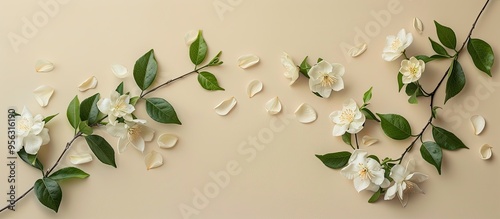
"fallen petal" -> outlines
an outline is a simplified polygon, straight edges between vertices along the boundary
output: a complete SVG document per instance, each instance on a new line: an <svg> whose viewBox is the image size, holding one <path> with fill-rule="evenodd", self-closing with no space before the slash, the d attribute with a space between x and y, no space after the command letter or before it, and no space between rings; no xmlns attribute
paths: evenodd
<svg viewBox="0 0 500 219"><path fill-rule="evenodd" d="M295 114L295 115L299 122L304 123L309 123L314 122L317 118L317 114L315 110L309 105L305 103L303 103L296 109Z"/></svg>
<svg viewBox="0 0 500 219"><path fill-rule="evenodd" d="M34 90L33 92L36 100L41 107L44 107L48 105L50 99L54 92L54 90L53 88L46 85L42 85Z"/></svg>
<svg viewBox="0 0 500 219"><path fill-rule="evenodd" d="M362 137L362 143L366 146L370 146L378 142L379 140L376 138L366 135Z"/></svg>
<svg viewBox="0 0 500 219"><path fill-rule="evenodd" d="M188 32L185 35L185 41L186 45L190 45L197 39L199 31L195 30L192 30Z"/></svg>
<svg viewBox="0 0 500 219"><path fill-rule="evenodd" d="M252 66L256 64L260 61L259 57L256 57L258 56L251 54L247 54L249 55L244 55L239 57L238 60L238 64L240 68L245 69Z"/></svg>
<svg viewBox="0 0 500 219"><path fill-rule="evenodd" d="M413 21L413 26L418 33L421 34L423 33L423 25L422 21L418 18L414 18Z"/></svg>
<svg viewBox="0 0 500 219"><path fill-rule="evenodd" d="M83 91L82 92L87 90L92 89L96 87L98 82L96 77L95 76L91 76L93 77L90 77L79 85L78 87L79 91Z"/></svg>
<svg viewBox="0 0 500 219"><path fill-rule="evenodd" d="M128 71L126 67L122 65L118 64L115 64L111 66L111 69L114 75L119 78L124 78L128 76Z"/></svg>
<svg viewBox="0 0 500 219"><path fill-rule="evenodd" d="M480 151L481 159L486 160L491 158L492 156L492 146L488 145L489 144L484 144L480 149Z"/></svg>
<svg viewBox="0 0 500 219"><path fill-rule="evenodd" d="M160 148L171 148L175 146L178 140L178 138L176 135L170 134L163 134L158 137L157 142Z"/></svg>
<svg viewBox="0 0 500 219"><path fill-rule="evenodd" d="M278 97L276 97L271 99L266 103L265 107L268 113L272 115L278 114L282 109L282 105Z"/></svg>
<svg viewBox="0 0 500 219"><path fill-rule="evenodd" d="M36 72L49 72L53 70L54 68L54 64L46 60L37 60L35 64L35 68Z"/></svg>
<svg viewBox="0 0 500 219"><path fill-rule="evenodd" d="M234 107L236 105L237 101L234 97L232 97L228 99L223 101L214 108L216 113L219 115L224 116L228 114Z"/></svg>
<svg viewBox="0 0 500 219"><path fill-rule="evenodd" d="M250 82L247 88L247 93L250 98L257 94L258 93L262 91L263 87L263 83L261 81L257 80L254 80Z"/></svg>
<svg viewBox="0 0 500 219"><path fill-rule="evenodd" d="M484 118L485 117L483 117L479 115L475 115L470 118L470 119L473 129L475 135L478 135L484 130L486 122Z"/></svg>
<svg viewBox="0 0 500 219"><path fill-rule="evenodd" d="M145 162L147 169L148 170L159 167L163 165L163 158L160 153L159 153L155 151L152 151L146 155L145 158Z"/></svg>
<svg viewBox="0 0 500 219"><path fill-rule="evenodd" d="M82 154L78 155L70 155L69 158L71 163L75 165L87 163L92 161L93 159L91 155L89 154Z"/></svg>
<svg viewBox="0 0 500 219"><path fill-rule="evenodd" d="M348 52L348 54L352 57L356 57L360 55L365 52L367 48L367 44L365 43L363 43L351 48Z"/></svg>

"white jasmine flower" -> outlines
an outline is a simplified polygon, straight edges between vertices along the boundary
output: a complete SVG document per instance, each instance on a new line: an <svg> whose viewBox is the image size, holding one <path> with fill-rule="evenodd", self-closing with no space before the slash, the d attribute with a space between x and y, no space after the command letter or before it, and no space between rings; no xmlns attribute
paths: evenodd
<svg viewBox="0 0 500 219"><path fill-rule="evenodd" d="M386 61L393 61L400 57L408 46L412 43L413 39L413 37L411 33L406 33L405 29L401 29L398 33L397 36L387 36L386 41L386 45L384 49L382 54L382 58Z"/></svg>
<svg viewBox="0 0 500 219"><path fill-rule="evenodd" d="M341 64L335 63L331 64L324 60L315 65L309 70L308 74L310 78L309 81L309 86L312 91L317 93L324 98L328 98L330 95L332 90L337 91L344 89L344 85L342 77L344 75L345 69Z"/></svg>
<svg viewBox="0 0 500 219"><path fill-rule="evenodd" d="M281 62L283 66L286 70L284 73L284 76L289 79L291 80L290 85L292 85L299 77L299 67L296 65L295 64L291 58L287 53L283 52L282 56L281 57Z"/></svg>
<svg viewBox="0 0 500 219"><path fill-rule="evenodd" d="M384 188L389 185L389 181L384 178L384 174L385 170L381 168L380 164L376 160L367 157L368 153L362 150L355 150L351 156L349 160L348 165L341 170L341 174L342 174L349 179L353 179L355 189L359 192L365 190L376 192L380 187Z"/></svg>
<svg viewBox="0 0 500 219"><path fill-rule="evenodd" d="M355 134L359 132L363 129L363 125L366 119L363 113L359 109L356 103L352 98L343 104L343 109L339 111L332 112L329 117L335 124L332 132L333 136L341 136L345 134L345 132L352 133L350 134Z"/></svg>
<svg viewBox="0 0 500 219"><path fill-rule="evenodd" d="M16 128L17 141L16 142L15 151L19 152L24 146L26 153L36 155L42 145L47 145L50 141L50 137L48 133L49 129L44 128L45 122L43 121L43 117L39 114L33 117L30 111L25 107L24 107L19 120L17 121Z"/></svg>
<svg viewBox="0 0 500 219"><path fill-rule="evenodd" d="M415 57L411 57L408 61L406 59L401 62L401 66L399 70L402 75L403 75L402 80L403 84L408 84L416 81L419 80L422 74L425 70L425 62L421 60L416 59Z"/></svg>
<svg viewBox="0 0 500 219"><path fill-rule="evenodd" d="M114 91L109 98L104 98L98 101L97 106L99 110L103 113L108 115L109 123L115 124L117 118L121 117L127 121L133 120L131 113L135 110L134 106L130 104L130 95L120 95L118 92Z"/></svg>
<svg viewBox="0 0 500 219"><path fill-rule="evenodd" d="M154 136L154 131L150 128L144 125L147 122L144 120L134 120L132 121L127 121L124 123L118 123L114 124L110 123L106 126L108 133L114 136L119 138L118 143L118 149L119 153L123 153L129 144L130 144L134 147L141 152L143 152L145 147L145 142L148 142L152 140Z"/></svg>
<svg viewBox="0 0 500 219"><path fill-rule="evenodd" d="M392 167L390 177L394 180L394 184L388 188L384 197L385 200L391 200L397 195L404 208L408 201L408 194L415 191L417 192L424 193L417 184L424 181L428 179L427 175L417 172L413 172L414 166L414 161L410 160L407 165L406 168L398 164Z"/></svg>

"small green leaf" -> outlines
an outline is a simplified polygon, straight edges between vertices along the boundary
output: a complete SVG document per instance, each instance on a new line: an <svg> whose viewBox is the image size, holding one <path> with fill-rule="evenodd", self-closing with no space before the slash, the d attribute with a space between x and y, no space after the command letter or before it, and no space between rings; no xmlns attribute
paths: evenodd
<svg viewBox="0 0 500 219"><path fill-rule="evenodd" d="M400 92L402 89L404 85L403 81L402 80L403 74L399 72L397 76L398 86L398 91Z"/></svg>
<svg viewBox="0 0 500 219"><path fill-rule="evenodd" d="M36 155L32 155L27 153L24 148L20 148L22 149L18 152L17 153L20 158L26 163L35 168L41 170L43 175L44 168L43 165L39 160Z"/></svg>
<svg viewBox="0 0 500 219"><path fill-rule="evenodd" d="M433 137L437 144L442 148L448 150L453 150L451 151L457 150L463 148L468 148L457 136L450 132L444 129L439 127L433 126L433 130L432 131Z"/></svg>
<svg viewBox="0 0 500 219"><path fill-rule="evenodd" d="M103 163L112 166L116 168L117 167L115 161L115 154L113 149L109 143L103 138L101 136L95 135L88 135L90 136L85 136L85 139L90 148L98 159Z"/></svg>
<svg viewBox="0 0 500 219"><path fill-rule="evenodd" d="M368 201L368 203L375 203L380 197L382 193L381 194L381 189L378 190L378 191L374 193Z"/></svg>
<svg viewBox="0 0 500 219"><path fill-rule="evenodd" d="M198 81L203 88L210 91L220 90L224 90L224 88L220 87L218 83L217 79L212 73L206 72L202 72L198 74Z"/></svg>
<svg viewBox="0 0 500 219"><path fill-rule="evenodd" d="M97 102L99 101L100 95L99 93L96 94L82 101L80 107L80 117L82 121L88 121L88 125L92 125L96 123L97 122L97 118L100 112L97 106Z"/></svg>
<svg viewBox="0 0 500 219"><path fill-rule="evenodd" d="M409 96L415 95L417 97L424 96L423 92L421 90L421 86L415 82L412 83L408 84L407 84L405 92Z"/></svg>
<svg viewBox="0 0 500 219"><path fill-rule="evenodd" d="M370 101L372 97L372 91L373 87L370 87L370 89L364 93L363 98L364 103L368 103Z"/></svg>
<svg viewBox="0 0 500 219"><path fill-rule="evenodd" d="M491 69L494 63L494 53L491 46L486 42L480 39L470 39L467 45L467 49L476 67L487 74L491 77L492 76L491 71Z"/></svg>
<svg viewBox="0 0 500 219"><path fill-rule="evenodd" d="M312 66L307 62L308 56L306 56L302 62L299 67L300 70L299 70L305 77L309 78L309 77L308 73Z"/></svg>
<svg viewBox="0 0 500 219"><path fill-rule="evenodd" d="M364 114L367 119L374 120L378 122L380 122L380 121L376 116L370 109L366 108L364 108L364 107L360 109L363 114Z"/></svg>
<svg viewBox="0 0 500 219"><path fill-rule="evenodd" d="M335 169L339 169L345 167L347 164L352 153L345 151L341 152L333 153L322 155L316 155L316 157L322 161L324 165L325 165L330 168Z"/></svg>
<svg viewBox="0 0 500 219"><path fill-rule="evenodd" d="M39 179L35 182L34 189L37 197L40 202L47 207L55 211L57 213L62 199L62 191L59 185L55 180L46 177L42 179Z"/></svg>
<svg viewBox="0 0 500 219"><path fill-rule="evenodd" d="M346 132L345 133L343 136L342 134L342 138L343 142L347 144L348 145L352 146L352 138L350 133Z"/></svg>
<svg viewBox="0 0 500 219"><path fill-rule="evenodd" d="M380 117L381 121L381 126L385 134L389 137L396 140L403 140L409 138L411 135L411 128L409 122L403 117L399 115L395 114L376 114Z"/></svg>
<svg viewBox="0 0 500 219"><path fill-rule="evenodd" d="M435 106L432 108L432 116L435 120L437 117L437 109L443 109L441 107Z"/></svg>
<svg viewBox="0 0 500 219"><path fill-rule="evenodd" d="M466 78L462 68L460 64L457 60L454 60L450 67L451 71L449 71L450 73L448 80L447 79L446 92L445 103L450 99L452 98L461 92L464 87L466 83Z"/></svg>
<svg viewBox="0 0 500 219"><path fill-rule="evenodd" d="M429 56L422 55L414 56L419 60L421 60L425 62L426 63L430 62L437 59L443 59L450 58L449 56L439 55L440 54L436 54L434 55L433 55L429 57Z"/></svg>
<svg viewBox="0 0 500 219"><path fill-rule="evenodd" d="M84 122L80 122L79 127L79 131L86 135L91 135L93 133L93 129L87 124L87 121L82 121Z"/></svg>
<svg viewBox="0 0 500 219"><path fill-rule="evenodd" d="M121 95L123 95L124 91L124 84L122 81L117 87L115 91L117 92Z"/></svg>
<svg viewBox="0 0 500 219"><path fill-rule="evenodd" d="M223 64L223 61L220 61L220 57L222 52L221 50L209 63L208 66L218 66Z"/></svg>
<svg viewBox="0 0 500 219"><path fill-rule="evenodd" d="M418 104L417 93L416 91L415 93L410 96L408 100L409 103L412 104Z"/></svg>
<svg viewBox="0 0 500 219"><path fill-rule="evenodd" d="M201 31L199 31L198 34L197 38L190 46L190 58L192 62L196 66L200 64L205 60L208 49L208 47L204 39Z"/></svg>
<svg viewBox="0 0 500 219"><path fill-rule="evenodd" d="M422 158L432 165L435 166L439 174L441 175L442 154L442 150L439 146L439 145L434 142L428 141L429 142L424 142L420 148L420 150Z"/></svg>
<svg viewBox="0 0 500 219"><path fill-rule="evenodd" d="M79 96L75 96L73 100L70 103L67 109L67 117L69 122L74 129L77 130L80 122L81 121L80 116L80 103L78 97Z"/></svg>
<svg viewBox="0 0 500 219"><path fill-rule="evenodd" d="M131 98L129 103L134 106L135 106L140 98L139 96L136 96Z"/></svg>
<svg viewBox="0 0 500 219"><path fill-rule="evenodd" d="M179 120L175 111L172 105L165 100L161 98L148 98L150 99L146 99L146 110L149 116L154 120L161 123L170 124L177 124L181 125L182 124Z"/></svg>
<svg viewBox="0 0 500 219"><path fill-rule="evenodd" d="M429 39L431 43L431 45L434 51L440 55L441 55L449 57L449 55L445 48L438 43L434 41L430 38Z"/></svg>
<svg viewBox="0 0 500 219"><path fill-rule="evenodd" d="M52 115L44 118L42 121L46 123L44 124L46 124L58 115L59 113Z"/></svg>
<svg viewBox="0 0 500 219"><path fill-rule="evenodd" d="M134 66L133 74L134 76L135 81L139 88L143 91L145 90L152 84L156 77L158 68L157 62L154 55L154 50L152 49L149 51L137 60ZM123 89L122 92L123 94Z"/></svg>
<svg viewBox="0 0 500 219"><path fill-rule="evenodd" d="M434 21L436 27L436 31L440 42L445 46L449 48L454 50L456 47L456 37L455 33L451 28L444 26L440 24L436 21Z"/></svg>
<svg viewBox="0 0 500 219"><path fill-rule="evenodd" d="M89 177L89 174L77 168L73 167L68 167L59 170L51 174L49 177L50 178L56 181L60 181L68 179L75 179L73 178L83 179Z"/></svg>
<svg viewBox="0 0 500 219"><path fill-rule="evenodd" d="M318 58L317 63L321 62L322 61L324 60L322 58Z"/></svg>

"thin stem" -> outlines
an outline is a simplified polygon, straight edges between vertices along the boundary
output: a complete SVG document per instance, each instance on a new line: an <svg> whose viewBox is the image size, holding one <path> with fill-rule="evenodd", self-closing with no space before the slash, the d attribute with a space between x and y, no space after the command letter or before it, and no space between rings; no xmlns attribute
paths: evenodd
<svg viewBox="0 0 500 219"><path fill-rule="evenodd" d="M485 10L490 1L491 0L487 0L483 7L482 8L480 12L477 16L472 26L466 39L463 43L461 47L457 52L457 55L463 50L466 44L470 39L474 29L475 29L477 23L482 14Z"/></svg>
<svg viewBox="0 0 500 219"><path fill-rule="evenodd" d="M356 133L355 136L356 146L358 150L359 148L358 137Z"/></svg>

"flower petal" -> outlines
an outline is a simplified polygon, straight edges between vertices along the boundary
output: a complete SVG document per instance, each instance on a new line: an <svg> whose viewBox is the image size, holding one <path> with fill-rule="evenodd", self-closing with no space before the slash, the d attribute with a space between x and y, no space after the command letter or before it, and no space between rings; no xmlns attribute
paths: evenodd
<svg viewBox="0 0 500 219"><path fill-rule="evenodd" d="M333 136L340 136L344 135L348 128L348 125L346 124L338 124L334 126L332 133Z"/></svg>
<svg viewBox="0 0 500 219"><path fill-rule="evenodd" d="M418 18L415 17L413 20L413 26L416 31L420 34L424 33L423 32L423 25L422 21Z"/></svg>
<svg viewBox="0 0 500 219"><path fill-rule="evenodd" d="M237 101L234 96L230 98L225 100L220 103L214 108L216 113L221 116L225 116L226 115L234 108L237 103Z"/></svg>
<svg viewBox="0 0 500 219"><path fill-rule="evenodd" d="M83 92L84 91L95 88L96 87L98 82L96 77L94 76L92 76L87 79L78 86L79 91Z"/></svg>
<svg viewBox="0 0 500 219"><path fill-rule="evenodd" d="M362 141L363 145L368 146L370 146L378 142L379 140L376 138L372 137L368 135L366 135L362 137Z"/></svg>
<svg viewBox="0 0 500 219"><path fill-rule="evenodd" d="M255 55L251 54L247 54L247 55L240 56L238 59L238 66L243 69L249 68L250 67L256 64L260 61L259 57L258 57Z"/></svg>
<svg viewBox="0 0 500 219"><path fill-rule="evenodd" d="M69 158L71 163L75 165L87 163L92 161L93 159L91 155L92 154L85 153L87 154L74 155L70 155Z"/></svg>
<svg viewBox="0 0 500 219"><path fill-rule="evenodd" d="M303 103L296 109L295 114L296 117L298 121L305 124L314 122L317 118L317 114L313 107L305 103Z"/></svg>
<svg viewBox="0 0 500 219"><path fill-rule="evenodd" d="M119 153L123 153L126 150L129 143L129 140L126 138L118 138L118 143L117 148L118 146L118 151Z"/></svg>
<svg viewBox="0 0 500 219"><path fill-rule="evenodd" d="M352 57L356 57L362 54L366 51L367 47L367 44L365 43L361 43L363 44L358 44L357 46L353 47L352 48L348 50L347 54L351 56Z"/></svg>
<svg viewBox="0 0 500 219"><path fill-rule="evenodd" d="M406 178L407 181L410 181L416 183L420 183L428 179L428 176L422 173L416 172L409 174Z"/></svg>
<svg viewBox="0 0 500 219"><path fill-rule="evenodd" d="M388 188L384 197L384 200L392 200L395 196L397 192L397 186L398 185L394 184L392 186Z"/></svg>
<svg viewBox="0 0 500 219"><path fill-rule="evenodd" d="M282 109L282 105L278 97L276 97L271 99L265 104L265 108L269 114L274 115L279 113Z"/></svg>
<svg viewBox="0 0 500 219"><path fill-rule="evenodd" d="M177 144L178 138L176 135L170 134L163 134L158 137L157 142L160 148L166 148L166 149L174 147Z"/></svg>
<svg viewBox="0 0 500 219"><path fill-rule="evenodd" d="M28 135L28 136L24 138L24 145L25 151L29 154L36 155L39 150L42 144L43 140L40 136L30 135Z"/></svg>
<svg viewBox="0 0 500 219"><path fill-rule="evenodd" d="M492 146L491 146L488 144L483 144L485 145L481 146L480 151L481 159L486 160L490 159L492 156Z"/></svg>
<svg viewBox="0 0 500 219"><path fill-rule="evenodd" d="M128 71L126 67L122 65L118 64L113 64L115 65L111 65L111 69L114 75L118 78L126 78L128 75Z"/></svg>
<svg viewBox="0 0 500 219"><path fill-rule="evenodd" d="M128 138L129 142L133 145L132 146L141 152L144 152L145 146L145 142L143 138L138 134L134 134L136 135L129 135Z"/></svg>
<svg viewBox="0 0 500 219"><path fill-rule="evenodd" d="M486 122L484 118L485 117L483 117L479 115L475 115L470 118L470 119L473 129L475 135L478 135L484 130Z"/></svg>
<svg viewBox="0 0 500 219"><path fill-rule="evenodd" d="M124 138L126 138L127 134L127 125L123 123L118 123L114 124L108 123L106 126L106 131L111 135L115 137Z"/></svg>
<svg viewBox="0 0 500 219"><path fill-rule="evenodd" d="M191 30L186 33L184 38L186 45L190 46L193 42L197 39L199 32L198 30Z"/></svg>
<svg viewBox="0 0 500 219"><path fill-rule="evenodd" d="M50 140L50 136L48 132L49 132L49 129L45 128L43 128L41 132L37 135L40 136L42 139L42 141L41 145L45 145L49 143L51 139Z"/></svg>
<svg viewBox="0 0 500 219"><path fill-rule="evenodd" d="M358 178L354 178L353 183L354 181L354 186L357 192L360 192L366 189L370 186L371 183L370 180L361 178L362 177L356 177Z"/></svg>
<svg viewBox="0 0 500 219"><path fill-rule="evenodd" d="M155 132L152 128L149 127L144 125L140 125L141 133L141 135L145 142L149 142L153 140Z"/></svg>
<svg viewBox="0 0 500 219"><path fill-rule="evenodd" d="M297 65L295 64L291 58L287 53L283 52L282 56L281 57L281 62L283 66L286 70L284 73L284 76L289 79L291 80L290 85L292 85L299 77L299 69Z"/></svg>
<svg viewBox="0 0 500 219"><path fill-rule="evenodd" d="M54 64L49 61L41 59L39 60L37 60L35 64L35 68L36 72L43 72L43 73L52 71L54 68Z"/></svg>
<svg viewBox="0 0 500 219"><path fill-rule="evenodd" d="M152 151L146 155L144 159L145 159L145 162L147 169L148 170L159 167L163 165L163 158L160 153L159 153L155 151Z"/></svg>
<svg viewBox="0 0 500 219"><path fill-rule="evenodd" d="M258 93L262 91L263 87L263 83L261 81L257 80L254 80L250 82L247 88L247 93L250 98L254 96Z"/></svg>
<svg viewBox="0 0 500 219"><path fill-rule="evenodd" d="M50 100L50 99L54 92L54 90L52 87L45 85L41 85L43 86L40 86L33 91L36 100L41 107L43 107L47 106Z"/></svg>

